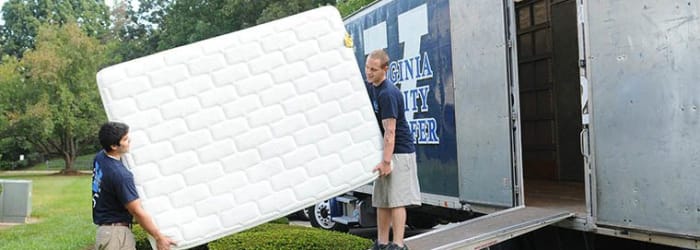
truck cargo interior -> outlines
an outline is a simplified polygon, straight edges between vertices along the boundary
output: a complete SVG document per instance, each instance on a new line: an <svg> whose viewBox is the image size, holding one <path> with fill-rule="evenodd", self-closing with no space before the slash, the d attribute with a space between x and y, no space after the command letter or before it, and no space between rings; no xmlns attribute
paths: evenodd
<svg viewBox="0 0 700 250"><path fill-rule="evenodd" d="M527 0L516 2L516 11L520 104L525 204L529 206L556 206L560 208L569 208L578 213L585 213L585 201L584 166L579 137L582 128L579 71L577 17L575 0Z"/></svg>

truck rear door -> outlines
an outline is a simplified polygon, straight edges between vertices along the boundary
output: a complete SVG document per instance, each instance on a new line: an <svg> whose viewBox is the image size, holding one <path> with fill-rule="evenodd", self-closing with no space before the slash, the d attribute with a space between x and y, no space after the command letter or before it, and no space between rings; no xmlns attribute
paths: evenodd
<svg viewBox="0 0 700 250"><path fill-rule="evenodd" d="M593 0L584 2L586 43L586 68L590 91L589 104L590 116L591 161L594 171L593 192L594 198L593 215L598 225L626 228L696 237L700 237L700 193L698 189L700 178L700 76L697 72L700 67L700 6L694 1L620 1Z"/></svg>
<svg viewBox="0 0 700 250"><path fill-rule="evenodd" d="M495 1L491 0L471 1L458 1L450 1L450 10L454 83L456 96L455 101L460 188L460 199L474 204L503 207L509 207L522 204L522 198L517 195L520 191L522 182L520 162L520 134L518 117L519 101L515 70L517 61L513 41L514 28L512 20L513 1Z"/></svg>

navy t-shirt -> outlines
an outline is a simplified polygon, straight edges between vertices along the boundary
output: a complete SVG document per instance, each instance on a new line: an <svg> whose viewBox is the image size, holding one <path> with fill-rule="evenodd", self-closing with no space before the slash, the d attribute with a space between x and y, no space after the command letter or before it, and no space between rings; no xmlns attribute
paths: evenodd
<svg viewBox="0 0 700 250"><path fill-rule="evenodd" d="M384 134L384 129L381 124L381 120L392 118L396 119L395 144L394 153L411 153L415 152L414 140L412 136L407 122L405 117L403 96L401 92L393 83L388 80L384 80L379 86L375 87L369 83L371 86L367 88L370 92L370 98L381 129L382 134Z"/></svg>
<svg viewBox="0 0 700 250"><path fill-rule="evenodd" d="M103 224L121 222L131 223L133 218L126 208L126 204L139 198L136 190L132 173L121 162L106 155L105 151L101 151L95 155L93 163L93 180L92 184L93 206L93 222L98 225Z"/></svg>

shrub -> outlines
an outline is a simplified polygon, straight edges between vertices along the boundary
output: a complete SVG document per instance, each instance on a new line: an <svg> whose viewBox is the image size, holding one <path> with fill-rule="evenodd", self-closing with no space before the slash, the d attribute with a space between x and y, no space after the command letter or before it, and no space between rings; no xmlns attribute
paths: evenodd
<svg viewBox="0 0 700 250"><path fill-rule="evenodd" d="M209 249L214 250L240 250L273 249L286 250L309 249L319 250L328 249L366 249L370 248L372 243L370 240L344 233L337 232L299 226L288 225L288 218L280 218L280 219L250 229L209 243L208 245L204 245L193 248L203 250ZM151 247L147 237L147 233L138 225L134 225L133 230L135 237L137 250L150 250Z"/></svg>
<svg viewBox="0 0 700 250"><path fill-rule="evenodd" d="M135 224L132 229L132 231L135 237L136 245L136 249L139 250L151 250L150 242L148 240L148 235L144 229L137 224Z"/></svg>
<svg viewBox="0 0 700 250"><path fill-rule="evenodd" d="M289 219L285 217L281 217L281 218L274 220L268 223L277 224L289 224Z"/></svg>
<svg viewBox="0 0 700 250"><path fill-rule="evenodd" d="M238 249L245 250L268 249L292 250L301 249L349 249L368 249L372 243L370 240L362 238L349 234L299 226L275 224L265 224L255 228L214 241L209 243L209 249L214 250L221 250Z"/></svg>
<svg viewBox="0 0 700 250"><path fill-rule="evenodd" d="M141 227L137 224L136 223L133 227L132 231L135 237L136 245L136 250L150 250L152 249L149 241L147 236L148 236L147 232ZM206 244L199 246L189 249L196 250L207 250L208 248Z"/></svg>

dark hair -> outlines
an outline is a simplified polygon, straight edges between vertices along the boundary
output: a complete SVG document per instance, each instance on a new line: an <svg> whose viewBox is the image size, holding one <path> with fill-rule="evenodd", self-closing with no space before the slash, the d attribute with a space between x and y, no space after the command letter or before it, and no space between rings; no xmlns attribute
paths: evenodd
<svg viewBox="0 0 700 250"><path fill-rule="evenodd" d="M120 145L120 140L127 134L129 130L129 126L123 123L117 122L107 122L101 126L98 137L101 145L104 150L108 152L112 151L111 146L114 145Z"/></svg>

